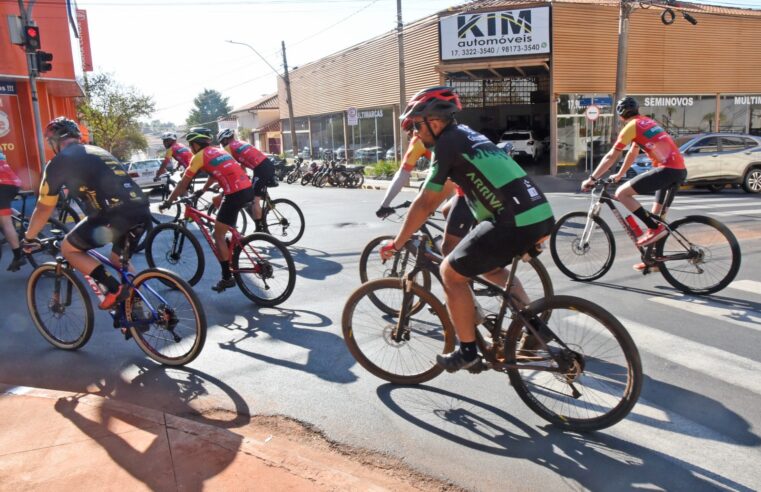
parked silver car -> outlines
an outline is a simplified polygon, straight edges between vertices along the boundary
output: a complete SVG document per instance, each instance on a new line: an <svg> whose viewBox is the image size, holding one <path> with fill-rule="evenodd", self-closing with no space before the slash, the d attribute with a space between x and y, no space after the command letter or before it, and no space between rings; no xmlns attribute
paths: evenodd
<svg viewBox="0 0 761 492"><path fill-rule="evenodd" d="M147 159L149 160L134 161L126 165L128 173L135 183L142 188L150 188L162 185L165 182L155 182L154 177L156 172L160 167L161 163L161 159Z"/></svg>
<svg viewBox="0 0 761 492"><path fill-rule="evenodd" d="M685 184L708 188L713 191L719 191L727 185L741 186L747 193L761 193L761 137L743 134L717 133L709 133L690 136L680 137L676 140L684 157L688 175ZM649 159L640 155L637 160L639 164L647 166Z"/></svg>

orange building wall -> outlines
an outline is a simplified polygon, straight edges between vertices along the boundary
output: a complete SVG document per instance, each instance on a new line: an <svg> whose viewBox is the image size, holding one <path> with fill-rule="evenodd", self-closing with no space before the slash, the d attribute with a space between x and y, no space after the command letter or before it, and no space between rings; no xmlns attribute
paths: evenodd
<svg viewBox="0 0 761 492"><path fill-rule="evenodd" d="M0 2L0 81L15 81L17 94L13 96L3 96L4 107L0 107L0 111L16 113L9 118L15 124L20 122L20 132L16 127L10 134L0 138L0 142L9 158L9 163L19 175L25 189L37 189L41 175L40 162L38 154L26 57L22 46L10 44L10 35L6 16L19 14L17 2ZM79 45L72 47L70 39L69 24L64 0L49 1L35 4L31 14L40 29L41 49L53 54L53 70L42 74L37 83L38 96L42 126L56 116L63 115L76 120L76 96L80 92L76 85L73 56L79 56ZM53 152L46 145L44 161L53 158Z"/></svg>

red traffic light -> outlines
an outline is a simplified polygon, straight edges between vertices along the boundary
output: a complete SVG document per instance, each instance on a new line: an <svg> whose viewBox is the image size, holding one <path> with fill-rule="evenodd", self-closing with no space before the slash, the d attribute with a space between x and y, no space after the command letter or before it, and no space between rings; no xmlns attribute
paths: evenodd
<svg viewBox="0 0 761 492"><path fill-rule="evenodd" d="M24 36L25 34L24 45L27 52L32 52L41 48L39 27L32 25L28 25L24 27Z"/></svg>
<svg viewBox="0 0 761 492"><path fill-rule="evenodd" d="M27 27L27 36L30 38L38 38L39 36L39 31L37 27Z"/></svg>

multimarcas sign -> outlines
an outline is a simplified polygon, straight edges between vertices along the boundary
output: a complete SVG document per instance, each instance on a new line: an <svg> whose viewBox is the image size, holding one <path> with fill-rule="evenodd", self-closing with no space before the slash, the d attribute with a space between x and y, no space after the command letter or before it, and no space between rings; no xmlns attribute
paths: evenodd
<svg viewBox="0 0 761 492"><path fill-rule="evenodd" d="M527 55L550 52L550 7L535 8L483 13L466 13L440 18L440 54L442 60L450 60Z"/></svg>

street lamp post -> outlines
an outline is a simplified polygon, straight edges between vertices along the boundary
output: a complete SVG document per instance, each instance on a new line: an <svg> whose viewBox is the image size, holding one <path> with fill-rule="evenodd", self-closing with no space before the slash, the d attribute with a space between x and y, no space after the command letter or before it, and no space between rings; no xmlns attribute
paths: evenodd
<svg viewBox="0 0 761 492"><path fill-rule="evenodd" d="M271 68L274 73L283 80L286 89L286 93L289 117L289 123L292 142L292 148L295 159L298 155L294 121L290 83L285 52L285 45L283 40L282 44L284 67L285 72L284 75L279 74L277 70L254 48L250 44L229 40L227 40L228 43L246 46L250 49Z"/></svg>

